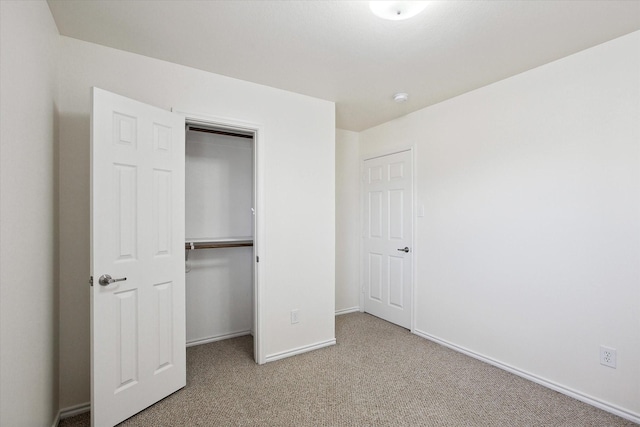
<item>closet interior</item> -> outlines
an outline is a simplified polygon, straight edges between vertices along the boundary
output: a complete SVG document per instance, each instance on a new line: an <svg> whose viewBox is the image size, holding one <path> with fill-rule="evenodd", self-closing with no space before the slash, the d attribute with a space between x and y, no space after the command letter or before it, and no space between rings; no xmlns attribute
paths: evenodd
<svg viewBox="0 0 640 427"><path fill-rule="evenodd" d="M185 213L186 338L188 346L196 345L252 333L253 325L254 258L253 244L255 232L254 209L254 134L228 130L192 123L186 127Z"/></svg>

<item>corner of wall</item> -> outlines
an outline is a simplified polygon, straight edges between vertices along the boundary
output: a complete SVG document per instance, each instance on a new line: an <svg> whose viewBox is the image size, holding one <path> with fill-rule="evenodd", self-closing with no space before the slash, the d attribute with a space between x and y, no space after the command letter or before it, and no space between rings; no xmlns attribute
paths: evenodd
<svg viewBox="0 0 640 427"><path fill-rule="evenodd" d="M359 236L360 220L359 196L360 188L360 160L359 133L340 129L336 129L336 161L335 165L336 185L336 273L336 298L335 309L338 314L355 310L359 307L359 301L360 275L359 271L360 261L360 240Z"/></svg>
<svg viewBox="0 0 640 427"><path fill-rule="evenodd" d="M59 398L58 297L57 159L58 143L58 98L56 64L58 53L59 33L46 1L0 2L1 84L1 156L0 203L2 235L0 258L2 319L0 325L2 383L0 425L49 425L57 418Z"/></svg>

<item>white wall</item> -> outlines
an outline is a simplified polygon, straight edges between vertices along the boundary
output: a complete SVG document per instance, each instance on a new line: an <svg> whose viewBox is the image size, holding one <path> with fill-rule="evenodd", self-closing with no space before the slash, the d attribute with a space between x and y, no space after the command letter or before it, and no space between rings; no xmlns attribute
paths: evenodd
<svg viewBox="0 0 640 427"><path fill-rule="evenodd" d="M334 340L335 202L335 127L333 103L213 74L68 38L61 36L60 79L60 163L61 337L61 407L89 401L89 316L87 279L89 274L89 87L95 86L166 109L176 107L181 110L261 124L265 130L259 142L264 143L265 179L265 229L266 249L260 263L264 276L263 322L264 353L269 357L293 349ZM291 326L289 312L293 309L300 309L300 323Z"/></svg>
<svg viewBox="0 0 640 427"><path fill-rule="evenodd" d="M45 1L0 1L0 10L0 219L0 426L51 426L58 409L57 292L56 188L57 100L56 59L59 38L57 29Z"/></svg>
<svg viewBox="0 0 640 427"><path fill-rule="evenodd" d="M253 236L253 217L251 209L253 205L253 140L249 139L194 131L189 131L186 136L185 195L185 233L187 238L246 236Z"/></svg>
<svg viewBox="0 0 640 427"><path fill-rule="evenodd" d="M416 144L417 202L426 205L426 217L417 219L416 333L445 341L608 404L633 418L640 416L640 136L640 31L623 37L360 133L361 155L397 145ZM603 344L618 349L618 369L599 365L599 346Z"/></svg>
<svg viewBox="0 0 640 427"><path fill-rule="evenodd" d="M360 170L359 144L358 133L344 130L336 129L336 266L336 313L347 312L359 309L359 267L360 221L359 200Z"/></svg>

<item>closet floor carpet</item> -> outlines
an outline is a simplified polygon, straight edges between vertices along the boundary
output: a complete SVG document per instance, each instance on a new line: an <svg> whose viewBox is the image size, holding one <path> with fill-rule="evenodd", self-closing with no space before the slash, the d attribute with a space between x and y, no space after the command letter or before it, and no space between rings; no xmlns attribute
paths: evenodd
<svg viewBox="0 0 640 427"><path fill-rule="evenodd" d="M336 317L337 345L259 366L252 359L252 337L243 337L187 348L187 386L121 424L127 426L633 426L633 423L412 334L407 330L366 314L354 313ZM89 426L89 413L61 420L60 427Z"/></svg>

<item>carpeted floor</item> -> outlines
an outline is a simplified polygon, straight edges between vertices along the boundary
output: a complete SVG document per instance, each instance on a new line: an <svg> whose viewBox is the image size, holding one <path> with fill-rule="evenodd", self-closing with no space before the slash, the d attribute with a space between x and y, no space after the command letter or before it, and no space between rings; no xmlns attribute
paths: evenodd
<svg viewBox="0 0 640 427"><path fill-rule="evenodd" d="M631 426L635 424L526 380L411 334L406 330L366 314L355 313L336 317L336 334L338 345L259 366L252 360L252 337L242 337L189 348L187 352L187 383L186 387L121 424L127 426L470 426ZM89 414L83 414L60 421L60 427L89 427Z"/></svg>

